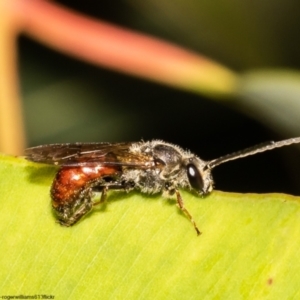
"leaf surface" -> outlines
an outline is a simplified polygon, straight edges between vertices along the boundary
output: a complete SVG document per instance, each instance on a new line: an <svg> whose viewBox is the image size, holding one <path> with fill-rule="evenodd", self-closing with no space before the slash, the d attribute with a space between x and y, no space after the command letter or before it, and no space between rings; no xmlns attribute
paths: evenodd
<svg viewBox="0 0 300 300"><path fill-rule="evenodd" d="M161 196L149 196L136 193L110 192L107 204L97 208L78 224L70 228L62 227L56 223L51 208L49 190L56 171L54 167L30 163L21 158L0 156L0 199L1 203L0 218L1 245L0 268L0 295L53 295L57 299L242 299L296 299L300 297L299 287L300 275L299 249L300 239L300 213L299 198L281 194L241 194L225 193L216 191L204 199L195 196L188 192L182 191L186 206L193 216L203 234L198 237L189 221L177 208L174 201L162 199Z"/></svg>

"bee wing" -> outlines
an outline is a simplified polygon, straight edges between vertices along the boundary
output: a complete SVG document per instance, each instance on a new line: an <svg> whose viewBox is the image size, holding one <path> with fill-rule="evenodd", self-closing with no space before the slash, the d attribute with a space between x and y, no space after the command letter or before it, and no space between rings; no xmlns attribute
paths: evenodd
<svg viewBox="0 0 300 300"><path fill-rule="evenodd" d="M144 156L130 152L130 148L133 143L72 143L68 144L55 144L43 145L26 149L25 154L26 159L36 162L50 164L65 166L94 166L98 165L115 166L117 165L122 166L149 167L149 163L153 161L150 156Z"/></svg>

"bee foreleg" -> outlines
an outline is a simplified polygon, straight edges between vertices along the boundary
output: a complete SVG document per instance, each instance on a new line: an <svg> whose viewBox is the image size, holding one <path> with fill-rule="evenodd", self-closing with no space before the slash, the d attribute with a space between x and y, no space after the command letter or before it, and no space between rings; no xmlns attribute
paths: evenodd
<svg viewBox="0 0 300 300"><path fill-rule="evenodd" d="M189 219L193 225L196 231L197 235L200 235L201 233L197 226L197 225L192 216L185 207L184 204L183 200L179 191L176 189L175 191L177 199L177 204L178 206Z"/></svg>

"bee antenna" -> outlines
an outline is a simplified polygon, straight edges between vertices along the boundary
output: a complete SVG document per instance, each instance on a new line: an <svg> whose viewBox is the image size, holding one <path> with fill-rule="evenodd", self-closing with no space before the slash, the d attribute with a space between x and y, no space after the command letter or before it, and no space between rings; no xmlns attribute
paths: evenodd
<svg viewBox="0 0 300 300"><path fill-rule="evenodd" d="M212 169L217 166L224 163L229 161L234 160L253 155L259 153L286 146L294 144L300 143L300 137L295 137L297 138L293 138L280 141L276 142L272 141L260 144L247 148L243 150L232 153L218 158L213 160L209 161L206 166L207 169Z"/></svg>

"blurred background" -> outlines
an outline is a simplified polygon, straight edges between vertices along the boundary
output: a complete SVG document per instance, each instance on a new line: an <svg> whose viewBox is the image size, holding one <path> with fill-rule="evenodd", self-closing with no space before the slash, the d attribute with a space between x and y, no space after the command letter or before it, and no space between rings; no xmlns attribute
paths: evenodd
<svg viewBox="0 0 300 300"><path fill-rule="evenodd" d="M298 72L300 65L299 37L300 17L300 2L295 0L276 0L270 1L248 0L239 1L231 0L216 1L202 0L170 0L66 1L52 2L94 18L108 21L117 25L169 41L212 59L237 72L240 80L239 88L232 95L217 99L209 95L185 91L92 65L54 50L24 35L18 38L18 63L27 145L32 146L49 143L119 141L134 141L154 139L162 139L189 149L206 161L265 141L282 139L300 135L297 116L299 111L300 82ZM225 164L216 168L213 172L217 190L233 192L282 192L300 195L300 179L298 174L300 168L299 147L291 146Z"/></svg>

